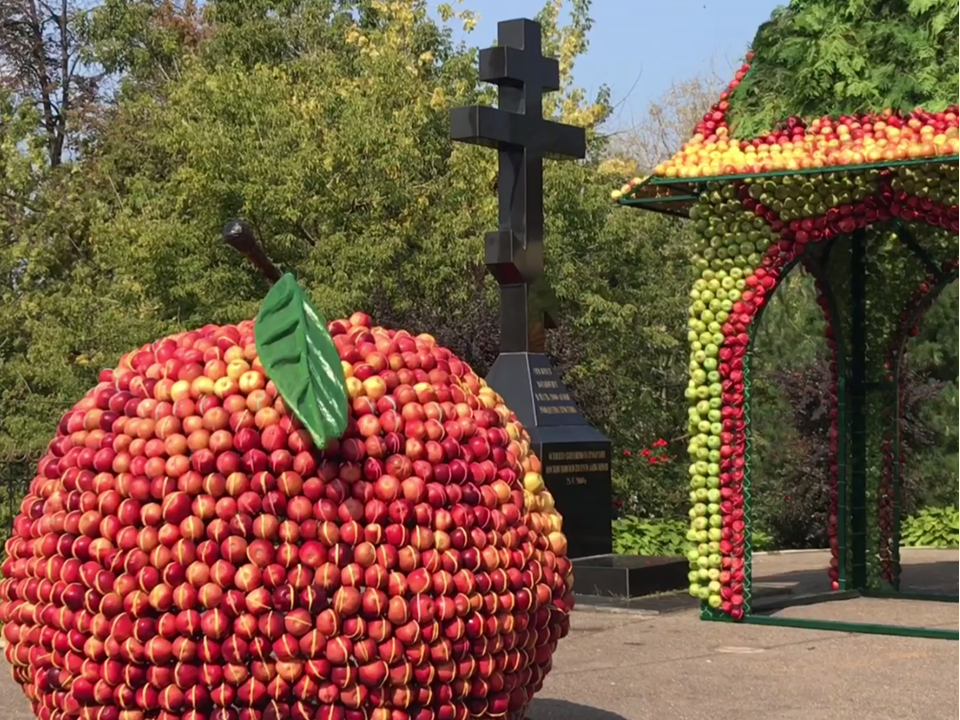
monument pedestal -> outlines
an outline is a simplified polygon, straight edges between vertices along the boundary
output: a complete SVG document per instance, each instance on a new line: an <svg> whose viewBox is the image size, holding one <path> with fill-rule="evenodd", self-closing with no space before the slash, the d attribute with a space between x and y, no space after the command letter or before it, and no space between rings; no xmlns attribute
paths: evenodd
<svg viewBox="0 0 960 720"><path fill-rule="evenodd" d="M568 541L568 556L572 558L605 555L612 552L612 523L611 444L605 436L587 423L546 354L528 353L504 353L498 357L485 379L506 401L531 436L533 451L541 461L544 480L563 519L563 529Z"/></svg>
<svg viewBox="0 0 960 720"><path fill-rule="evenodd" d="M628 599L686 588L688 565L686 558L673 558L613 555L612 550L612 519L611 443L603 434L588 424L546 354L530 353L507 353L499 356L487 376L487 382L505 398L531 436L533 449L541 461L544 480L563 519L563 529L568 541L568 555L573 561L575 592L579 595Z"/></svg>
<svg viewBox="0 0 960 720"><path fill-rule="evenodd" d="M609 597L625 600L629 600L654 594L685 589L688 585L688 561L682 557L652 557L608 554L594 557L579 558L572 561L576 595Z"/></svg>

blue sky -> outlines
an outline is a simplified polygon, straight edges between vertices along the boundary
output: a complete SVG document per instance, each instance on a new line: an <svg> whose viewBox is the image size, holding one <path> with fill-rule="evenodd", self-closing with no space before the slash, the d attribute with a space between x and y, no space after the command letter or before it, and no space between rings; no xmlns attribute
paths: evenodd
<svg viewBox="0 0 960 720"><path fill-rule="evenodd" d="M650 101L657 98L674 82L715 71L725 79L731 79L758 27L783 0L594 0L591 14L595 21L587 54L577 64L574 74L577 84L592 92L604 84L610 86L614 104L619 104L610 123L611 131L632 125L631 119L639 119ZM533 18L544 5L545 0L467 0L462 4L481 15L476 29L467 36L457 32L457 38L479 47L488 47L496 36L497 21L524 17Z"/></svg>

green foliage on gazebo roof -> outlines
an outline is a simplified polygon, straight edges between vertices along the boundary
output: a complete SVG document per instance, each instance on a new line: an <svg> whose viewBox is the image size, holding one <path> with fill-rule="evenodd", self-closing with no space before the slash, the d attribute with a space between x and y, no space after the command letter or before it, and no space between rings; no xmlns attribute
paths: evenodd
<svg viewBox="0 0 960 720"><path fill-rule="evenodd" d="M760 27L751 46L754 53L750 71L731 96L728 118L736 138L750 138L766 134L780 121L791 115L808 116L837 115L888 109L910 110L919 106L929 111L938 111L958 101L958 0L792 0L787 7L778 8L767 23Z"/></svg>

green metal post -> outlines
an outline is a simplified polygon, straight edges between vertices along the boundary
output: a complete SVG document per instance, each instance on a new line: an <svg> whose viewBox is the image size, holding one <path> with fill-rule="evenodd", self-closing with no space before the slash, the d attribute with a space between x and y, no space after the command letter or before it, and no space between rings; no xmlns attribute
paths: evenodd
<svg viewBox="0 0 960 720"><path fill-rule="evenodd" d="M848 472L846 442L848 432L846 366L845 362L839 362L846 357L840 353L844 351L838 340L837 409L837 456L838 472L837 491L838 495L837 506L837 514L839 591L847 591L853 586L848 553L849 549L848 526L849 511L848 504ZM838 335L842 332L839 321L837 323Z"/></svg>
<svg viewBox="0 0 960 720"><path fill-rule="evenodd" d="M773 616L754 615L743 619L746 624L764 625L816 630L905 637L948 640L957 641L960 637L958 630L946 628L933 628L857 623Z"/></svg>
<svg viewBox="0 0 960 720"><path fill-rule="evenodd" d="M894 591L900 591L901 567L900 541L901 533L901 493L900 488L901 476L900 450L901 386L900 361L902 357L902 351L896 359L894 371L894 390L893 443L892 447L893 463L893 509L892 552L893 574L892 587Z"/></svg>
<svg viewBox="0 0 960 720"><path fill-rule="evenodd" d="M751 338L748 350L743 356L744 412L745 427L744 438L744 462L742 488L743 497L744 545L744 576L743 609L745 616L751 615L752 609L752 561L753 549L752 494L751 480L752 466L752 430L750 418L751 389L750 370L753 341L753 337L757 327L755 322L751 330Z"/></svg>

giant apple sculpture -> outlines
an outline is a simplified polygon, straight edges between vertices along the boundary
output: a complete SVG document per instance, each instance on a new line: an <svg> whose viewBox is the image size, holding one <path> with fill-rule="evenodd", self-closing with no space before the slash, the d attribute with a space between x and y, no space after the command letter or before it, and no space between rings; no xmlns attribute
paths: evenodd
<svg viewBox="0 0 960 720"><path fill-rule="evenodd" d="M363 313L325 324L290 276L284 276L267 297L256 321L177 334L125 355L62 419L21 505L1 569L0 612L8 660L38 719L51 720L462 720L469 718L519 718L551 667L551 655L568 628L572 575L560 522L523 428L493 390L432 337L374 327Z"/></svg>

